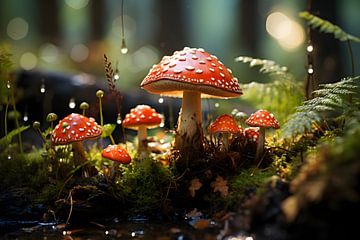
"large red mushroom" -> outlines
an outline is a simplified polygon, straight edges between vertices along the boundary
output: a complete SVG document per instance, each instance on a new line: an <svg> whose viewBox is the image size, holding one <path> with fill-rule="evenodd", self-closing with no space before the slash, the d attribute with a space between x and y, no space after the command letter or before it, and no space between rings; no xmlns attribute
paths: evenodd
<svg viewBox="0 0 360 240"><path fill-rule="evenodd" d="M164 96L177 97L182 98L182 104L181 111L179 115L178 125L175 138L175 148L184 154L201 150L203 137L202 124L201 99L206 97L225 98L231 98L240 96L242 92L239 86L237 78L233 76L231 70L225 67L223 63L218 60L216 56L212 55L200 48L193 48L185 47L183 50L174 52L173 56L165 56L159 64L153 66L141 84L141 87L151 93L160 94Z"/></svg>
<svg viewBox="0 0 360 240"><path fill-rule="evenodd" d="M52 133L51 137L51 141L53 145L62 145L71 144L74 157L73 155L75 166L83 165L87 160L82 142L85 140L94 139L100 137L102 133L102 128L95 121L92 117L88 118L85 116L76 113L72 113L60 121L55 127ZM85 174L90 174L90 173L85 171ZM91 168L87 168L88 171Z"/></svg>
<svg viewBox="0 0 360 240"><path fill-rule="evenodd" d="M239 127L233 117L227 114L222 114L224 115L221 115L210 125L208 130L210 134L214 134L218 133L222 135L223 151L227 151L229 147L229 142L230 134L234 134L234 135L238 134L242 134L242 128Z"/></svg>
<svg viewBox="0 0 360 240"><path fill-rule="evenodd" d="M256 154L255 158L258 162L261 156L262 157L264 149L265 135L265 129L269 128L273 128L276 129L280 128L278 121L277 121L272 113L270 113L266 110L261 109L256 112L250 115L250 117L244 122L248 125L254 127L259 127L259 136L257 146Z"/></svg>
<svg viewBox="0 0 360 240"><path fill-rule="evenodd" d="M135 130L137 130L138 134L138 150L141 151L147 149L147 129L154 128L159 126L163 120L162 115L156 112L156 110L147 105L137 105L135 108L131 109L130 113L126 115L123 121L123 127Z"/></svg>

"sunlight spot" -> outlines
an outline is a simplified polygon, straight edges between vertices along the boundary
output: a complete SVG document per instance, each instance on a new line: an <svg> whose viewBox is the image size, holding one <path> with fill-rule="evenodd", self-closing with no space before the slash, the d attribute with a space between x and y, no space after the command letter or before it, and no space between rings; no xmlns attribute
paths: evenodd
<svg viewBox="0 0 360 240"><path fill-rule="evenodd" d="M284 14L280 12L273 12L267 17L266 24L266 29L269 34L276 39L282 48L286 50L291 50L295 49L301 45L304 41L305 37L305 33L303 29L300 24L294 21Z"/></svg>
<svg viewBox="0 0 360 240"><path fill-rule="evenodd" d="M29 52L25 52L20 58L20 65L23 69L27 70L31 70L31 69L35 68L38 62L38 60L36 56L33 53Z"/></svg>
<svg viewBox="0 0 360 240"><path fill-rule="evenodd" d="M88 47L83 44L76 44L78 45L73 46L70 53L70 57L75 61L80 63L81 62L85 61L87 59L89 55L89 51Z"/></svg>
<svg viewBox="0 0 360 240"><path fill-rule="evenodd" d="M40 47L39 52L40 58L44 61L49 63L53 63L57 62L59 54L59 52L58 47L53 44L49 43L45 43L47 44L44 44Z"/></svg>
<svg viewBox="0 0 360 240"><path fill-rule="evenodd" d="M28 32L28 23L23 18L17 17L9 21L8 25L7 26L7 32L8 36L14 40L19 40L27 36Z"/></svg>

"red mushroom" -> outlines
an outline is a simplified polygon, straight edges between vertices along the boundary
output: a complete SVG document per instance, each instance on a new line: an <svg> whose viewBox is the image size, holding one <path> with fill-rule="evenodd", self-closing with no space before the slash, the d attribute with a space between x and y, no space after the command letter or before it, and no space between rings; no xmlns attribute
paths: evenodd
<svg viewBox="0 0 360 240"><path fill-rule="evenodd" d="M123 121L123 127L135 130L139 131L138 132L138 148L140 151L146 149L147 145L146 143L147 135L147 129L149 128L153 128L158 127L161 123L163 119L162 115L158 113L154 109L147 105L137 105L135 108L131 109L130 113L126 115L124 120Z"/></svg>
<svg viewBox="0 0 360 240"><path fill-rule="evenodd" d="M113 168L112 169L111 167L109 172L104 171L106 177L108 172L109 176L110 174L110 179L115 179L117 171L119 164L128 164L131 162L131 158L127 151L122 147L118 145L108 145L102 152L102 157L110 160L114 162Z"/></svg>
<svg viewBox="0 0 360 240"><path fill-rule="evenodd" d="M94 118L88 118L85 116L76 113L72 113L60 121L55 127L52 133L51 139L52 145L61 145L72 144L72 148L74 155L74 159L75 167L85 163L86 159L85 152L83 146L82 141L96 138L101 136L102 132L102 128L95 122Z"/></svg>
<svg viewBox="0 0 360 240"><path fill-rule="evenodd" d="M259 127L249 127L244 129L244 135L247 140L253 142L258 143L259 133Z"/></svg>
<svg viewBox="0 0 360 240"><path fill-rule="evenodd" d="M118 145L108 145L102 152L102 157L103 157L112 161L123 164L128 164L131 162L131 158L127 151L122 147Z"/></svg>
<svg viewBox="0 0 360 240"><path fill-rule="evenodd" d="M226 114L222 114L224 115L221 115L210 125L208 130L210 134L220 133L222 135L223 143L223 151L227 151L229 147L229 135L232 134L242 134L242 129L238 127L238 126L235 120L232 116Z"/></svg>
<svg viewBox="0 0 360 240"><path fill-rule="evenodd" d="M183 50L174 52L173 56L165 56L159 64L153 66L141 84L141 87L151 93L174 97L182 97L182 107L179 115L178 126L175 138L175 148L183 153L193 153L195 149L199 152L202 148L202 140L203 136L201 124L202 124L201 97L231 98L240 96L242 93L237 80L232 74L231 70L227 68L214 56L208 53L201 48L191 48L185 47Z"/></svg>
<svg viewBox="0 0 360 240"><path fill-rule="evenodd" d="M262 156L264 148L265 136L265 129L268 128L272 128L276 129L280 128L278 121L275 118L273 114L261 109L251 115L245 122L248 125L254 127L259 127L260 129L259 137L257 146L256 155L255 157L256 161L259 161L259 158Z"/></svg>

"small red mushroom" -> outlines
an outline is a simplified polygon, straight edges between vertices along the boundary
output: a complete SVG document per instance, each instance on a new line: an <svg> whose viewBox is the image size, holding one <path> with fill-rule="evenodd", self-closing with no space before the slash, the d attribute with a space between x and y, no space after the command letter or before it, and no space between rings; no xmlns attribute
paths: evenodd
<svg viewBox="0 0 360 240"><path fill-rule="evenodd" d="M210 134L220 133L222 135L223 143L223 151L227 151L229 147L229 135L232 134L242 134L242 128L239 128L234 118L231 116L227 114L222 114L224 115L221 115L210 125L208 130Z"/></svg>
<svg viewBox="0 0 360 240"><path fill-rule="evenodd" d="M232 75L231 70L225 67L223 63L218 60L216 56L210 54L201 48L193 48L185 47L183 50L174 52L173 56L165 56L159 64L153 66L141 84L142 88L151 93L174 97L178 97L182 98L182 104L181 111L179 115L178 126L175 138L175 148L185 154L193 153L195 150L200 151L202 147L203 132L201 127L202 123L201 98L211 97L222 98L228 98L239 97L242 93L238 83L238 79Z"/></svg>
<svg viewBox="0 0 360 240"><path fill-rule="evenodd" d="M139 151L146 149L147 145L146 143L147 135L147 129L152 128L158 127L161 123L163 119L162 115L156 112L156 110L147 105L137 105L135 108L131 109L130 113L126 115L123 121L123 127L139 131L138 132L138 147Z"/></svg>
<svg viewBox="0 0 360 240"><path fill-rule="evenodd" d="M131 161L131 157L126 150L122 147L118 145L108 145L102 152L102 157L110 160L114 162L113 168L110 168L110 171L107 173L110 175L110 179L115 179L118 167L119 167L119 164L129 164Z"/></svg>
<svg viewBox="0 0 360 240"><path fill-rule="evenodd" d="M118 145L108 145L102 152L102 157L118 163L124 164L128 164L131 162L131 158L127 151L122 147Z"/></svg>
<svg viewBox="0 0 360 240"><path fill-rule="evenodd" d="M93 139L100 137L102 133L102 128L96 123L94 118L84 116L76 113L72 113L64 118L57 124L52 132L51 141L53 145L61 145L72 144L72 148L74 155L74 162L76 167L86 162L86 158L84 149L82 141L86 140Z"/></svg>
<svg viewBox="0 0 360 240"><path fill-rule="evenodd" d="M262 156L264 148L265 136L265 129L268 128L272 128L276 129L280 128L278 121L277 121L272 113L270 113L266 110L261 109L251 115L245 122L248 125L254 127L259 127L260 129L259 137L257 146L256 155L255 157L256 161L259 161L259 158Z"/></svg>
<svg viewBox="0 0 360 240"><path fill-rule="evenodd" d="M253 142L258 143L259 133L259 127L249 127L244 129L244 135L247 140Z"/></svg>

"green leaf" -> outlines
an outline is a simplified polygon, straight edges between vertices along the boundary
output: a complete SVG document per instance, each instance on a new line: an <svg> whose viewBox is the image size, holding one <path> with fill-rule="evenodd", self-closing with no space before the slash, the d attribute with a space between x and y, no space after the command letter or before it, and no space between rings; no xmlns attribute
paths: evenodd
<svg viewBox="0 0 360 240"><path fill-rule="evenodd" d="M116 124L105 124L104 126L103 124L102 131L102 136L100 137L104 138L110 136L115 129L116 128Z"/></svg>
<svg viewBox="0 0 360 240"><path fill-rule="evenodd" d="M0 149L6 149L11 142L13 137L28 129L31 126L22 126L18 128L13 130L7 134L7 135L0 139Z"/></svg>
<svg viewBox="0 0 360 240"><path fill-rule="evenodd" d="M347 41L360 42L360 38L359 38L347 33L338 26L328 21L314 15L306 11L299 13L299 16L307 21L310 27L314 29L319 28L319 31L322 32L329 33L333 34L335 38L341 41Z"/></svg>
<svg viewBox="0 0 360 240"><path fill-rule="evenodd" d="M321 88L313 92L315 97L312 99L304 101L302 105L297 107L295 112L288 117L288 120L282 130L282 138L289 138L294 137L298 134L302 134L313 130L313 124L318 122L318 125L329 118L328 116L333 116L333 120L340 119L348 119L357 114L354 113L359 112L359 105L360 81L359 83L360 76L350 78L346 78L336 83L324 84L320 85ZM352 95L352 102L348 101ZM332 113L330 114L323 114L325 113Z"/></svg>

